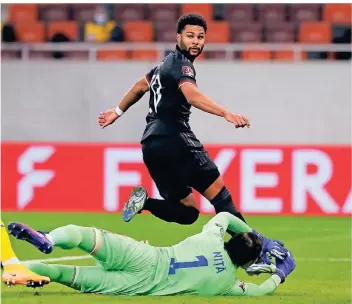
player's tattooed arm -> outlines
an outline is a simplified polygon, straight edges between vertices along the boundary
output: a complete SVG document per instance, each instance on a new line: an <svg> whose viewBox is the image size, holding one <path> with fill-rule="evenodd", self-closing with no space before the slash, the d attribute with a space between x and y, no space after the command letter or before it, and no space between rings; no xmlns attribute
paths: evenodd
<svg viewBox="0 0 352 304"><path fill-rule="evenodd" d="M180 89L183 94L189 103L195 107L201 110L209 113L215 115L223 117L229 122L235 125L236 128L241 127L250 126L249 120L244 116L240 114L235 114L230 112L222 106L216 103L211 99L204 94L194 85L188 83L181 86Z"/></svg>
<svg viewBox="0 0 352 304"><path fill-rule="evenodd" d="M133 85L131 89L124 95L119 104L116 108L109 109L104 112L101 112L98 118L98 124L103 128L115 122L117 118L118 118L134 104L140 100L147 91L149 91L149 87L144 77L143 77Z"/></svg>

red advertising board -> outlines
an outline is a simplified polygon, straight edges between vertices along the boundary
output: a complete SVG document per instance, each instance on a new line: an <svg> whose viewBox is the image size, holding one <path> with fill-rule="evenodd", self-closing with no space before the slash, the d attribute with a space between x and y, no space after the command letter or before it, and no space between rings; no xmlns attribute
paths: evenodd
<svg viewBox="0 0 352 304"><path fill-rule="evenodd" d="M63 143L17 143L3 142L1 162L1 189L2 210L83 212L119 212L127 199L132 188L136 185L144 185L151 197L158 197L159 194L143 162L140 144L85 144ZM230 191L237 207L245 214L274 214L351 216L352 206L351 183L351 146L321 146L239 145L205 145L207 150L217 165L224 178L225 184ZM196 193L201 213L213 213L214 209L209 202Z"/></svg>

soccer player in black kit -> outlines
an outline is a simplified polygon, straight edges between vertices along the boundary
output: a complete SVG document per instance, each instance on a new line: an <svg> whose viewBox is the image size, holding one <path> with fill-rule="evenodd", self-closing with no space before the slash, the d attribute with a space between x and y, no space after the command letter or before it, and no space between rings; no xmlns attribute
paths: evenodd
<svg viewBox="0 0 352 304"><path fill-rule="evenodd" d="M100 113L98 120L99 125L104 128L115 121L148 91L150 92L149 107L149 112L146 119L147 123L141 142L144 162L161 195L165 199L161 200L148 197L145 187L135 187L129 200L123 208L123 219L127 222L143 210L147 210L164 221L182 224L192 224L197 220L199 213L192 188L202 194L214 206L216 213L223 212L228 212L245 221L240 212L236 209L229 192L225 185L217 167L191 129L188 123L191 105L208 113L224 118L237 128L250 127L250 122L245 116L232 113L206 96L198 89L196 81L196 74L193 62L201 53L204 47L207 28L206 22L201 16L194 14L188 14L183 16L178 20L176 37L177 43L175 51L169 53L159 65L155 67L135 84L125 95L117 107ZM283 259L287 252L282 243L265 238L258 233L264 242L263 258L268 262L266 258L266 252Z"/></svg>

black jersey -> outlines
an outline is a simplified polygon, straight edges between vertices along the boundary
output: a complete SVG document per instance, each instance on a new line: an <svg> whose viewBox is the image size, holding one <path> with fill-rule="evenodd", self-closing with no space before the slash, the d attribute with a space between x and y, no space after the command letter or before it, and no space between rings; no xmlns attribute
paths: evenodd
<svg viewBox="0 0 352 304"><path fill-rule="evenodd" d="M159 135L173 135L188 132L192 133L188 124L191 106L181 92L180 87L188 82L196 85L196 73L192 63L182 52L177 46L175 51L168 54L160 64L149 72L145 77L150 87L149 111L146 119L147 125L142 138L142 141L150 136Z"/></svg>

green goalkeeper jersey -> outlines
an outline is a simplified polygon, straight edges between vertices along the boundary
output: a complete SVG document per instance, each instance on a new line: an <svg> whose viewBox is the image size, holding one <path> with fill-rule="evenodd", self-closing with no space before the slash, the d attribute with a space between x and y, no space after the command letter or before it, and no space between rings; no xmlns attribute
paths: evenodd
<svg viewBox="0 0 352 304"><path fill-rule="evenodd" d="M98 267L77 267L77 274L73 284L83 292L89 292L109 294L138 295L164 295L187 294L210 295L244 295L255 296L267 294L273 292L280 283L280 279L276 274L260 285L242 282L237 277L237 266L233 264L224 247L224 236L226 230L237 232L251 232L252 230L248 225L229 213L224 212L217 215L204 226L202 232L188 238L174 246L168 247L154 247L125 236L118 235L102 230L103 243L106 248L106 255L105 262L97 261Z"/></svg>
<svg viewBox="0 0 352 304"><path fill-rule="evenodd" d="M224 236L227 229L236 232L251 232L252 230L249 226L229 213L220 213L208 222L203 228L202 232L188 238L176 245L171 247L157 248L159 252L159 261L155 270L155 274L154 283L156 283L155 287L148 292L148 294L161 295L168 295L184 293L189 294L212 295L227 295L244 294L246 291L246 285L237 278L237 267L232 262L224 247Z"/></svg>

